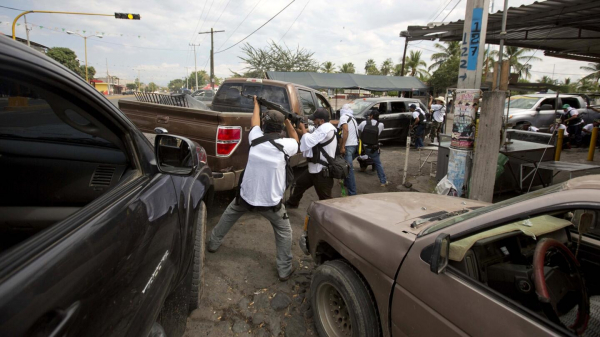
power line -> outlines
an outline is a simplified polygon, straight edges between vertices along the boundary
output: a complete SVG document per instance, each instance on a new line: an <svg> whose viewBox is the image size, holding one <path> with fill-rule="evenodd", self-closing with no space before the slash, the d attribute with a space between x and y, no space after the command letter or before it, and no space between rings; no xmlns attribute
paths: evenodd
<svg viewBox="0 0 600 337"><path fill-rule="evenodd" d="M251 36L267 24L276 17L293 3L296 1L294 0L293 0L276 14L272 17L269 20L259 27L254 31L244 38L231 46L225 49L215 53L215 54L223 52L228 50L232 48L245 40Z"/></svg>
<svg viewBox="0 0 600 337"><path fill-rule="evenodd" d="M434 22L443 12L453 0L450 0L442 10L432 19L428 20L430 22Z"/></svg>
<svg viewBox="0 0 600 337"><path fill-rule="evenodd" d="M207 19L214 4L214 0L211 2L211 6L210 6L208 11L200 28L200 30L201 32ZM193 42L195 42L198 36L196 35ZM203 38L201 42L203 41L204 37L203 35Z"/></svg>
<svg viewBox="0 0 600 337"><path fill-rule="evenodd" d="M306 4L304 6L301 11L290 26L279 40L277 43L278 43L282 40L292 27L295 23L297 20L301 15L307 6L310 2L312 0L308 0Z"/></svg>
<svg viewBox="0 0 600 337"><path fill-rule="evenodd" d="M238 29L253 11L262 0L258 0L256 4L254 6L248 13L244 18L238 25L236 28L227 38L219 47L218 49L222 49L221 48L231 37Z"/></svg>
<svg viewBox="0 0 600 337"><path fill-rule="evenodd" d="M214 25L215 26L216 26L218 22L219 22L221 17L225 10L228 6L231 0L228 0L227 4L226 5L221 12L217 20Z"/></svg>
<svg viewBox="0 0 600 337"><path fill-rule="evenodd" d="M208 1L209 0L206 0L200 15L196 26L192 34L193 34L190 38L190 40L194 37L196 36L196 32L202 18L204 11L205 8Z"/></svg>
<svg viewBox="0 0 600 337"><path fill-rule="evenodd" d="M462 0L459 0L457 3L452 9L446 16L442 21L443 23L446 19L453 11L458 5L459 4L460 4Z"/></svg>
<svg viewBox="0 0 600 337"><path fill-rule="evenodd" d="M1 8L4 8L12 10L21 11L23 12L27 10L22 9L18 9L10 7L0 5Z"/></svg>
<svg viewBox="0 0 600 337"><path fill-rule="evenodd" d="M137 48L142 49L156 50L169 51L189 51L187 50L166 49L160 48L145 47L132 45L122 44L104 41L96 39L87 39L91 42L96 42L110 44L122 46Z"/></svg>

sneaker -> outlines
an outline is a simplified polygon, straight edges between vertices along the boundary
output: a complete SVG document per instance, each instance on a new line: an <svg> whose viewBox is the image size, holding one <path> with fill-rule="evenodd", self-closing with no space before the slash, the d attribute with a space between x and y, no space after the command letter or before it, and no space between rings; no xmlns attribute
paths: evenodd
<svg viewBox="0 0 600 337"><path fill-rule="evenodd" d="M391 182L387 181L386 182L381 184L380 186L382 187L386 187L387 186L391 184L389 183Z"/></svg>
<svg viewBox="0 0 600 337"><path fill-rule="evenodd" d="M210 247L210 243L206 245L207 247L207 251L210 253L215 253L218 249L218 247L213 249L211 248Z"/></svg>
<svg viewBox="0 0 600 337"><path fill-rule="evenodd" d="M300 206L298 205L294 205L290 203L288 202L290 201L286 201L285 204L285 208L288 209L296 209Z"/></svg>
<svg viewBox="0 0 600 337"><path fill-rule="evenodd" d="M292 268L290 272L287 276L283 277L280 276L279 279L282 283L283 282L288 281L291 277L295 271L296 269L296 267L292 266Z"/></svg>

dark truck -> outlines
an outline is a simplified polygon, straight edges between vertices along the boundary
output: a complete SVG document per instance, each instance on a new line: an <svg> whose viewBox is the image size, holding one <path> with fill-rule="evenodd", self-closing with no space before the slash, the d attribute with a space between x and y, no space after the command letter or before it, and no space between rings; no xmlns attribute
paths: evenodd
<svg viewBox="0 0 600 337"><path fill-rule="evenodd" d="M197 109L184 106L172 106L168 100L157 99L152 102L129 101L123 100L119 101L119 107L143 132L152 133L155 127L165 128L168 132L184 136L200 144L207 152L209 165L213 171L215 192L236 189L239 177L247 162L249 149L248 134L250 130L250 121L253 108L253 101L243 95L255 95L277 104L289 111L303 117L313 114L319 106L333 112L330 103L320 92L297 84L271 80L250 79L228 79L221 85L212 102L212 110ZM291 165L295 166L305 163L301 153L291 157Z"/></svg>
<svg viewBox="0 0 600 337"><path fill-rule="evenodd" d="M206 163L206 154L202 148L187 139L172 135L157 135L154 147L124 114L78 75L39 52L5 37L0 37L0 174L2 178L0 198L0 336L150 336L161 336L163 331L170 337L183 335L188 314L198 306L202 288L202 275L207 207L204 202L210 194L212 175Z"/></svg>

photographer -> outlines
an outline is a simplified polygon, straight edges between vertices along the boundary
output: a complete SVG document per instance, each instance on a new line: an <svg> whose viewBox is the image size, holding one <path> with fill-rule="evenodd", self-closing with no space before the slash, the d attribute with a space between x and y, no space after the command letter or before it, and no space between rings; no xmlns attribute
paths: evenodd
<svg viewBox="0 0 600 337"><path fill-rule="evenodd" d="M308 133L303 123L300 123L298 133L301 137L300 150L308 161L308 170L305 170L298 178L294 189L290 198L285 205L289 208L298 208L301 198L306 190L314 186L316 192L320 200L331 199L332 190L334 182L333 178L325 175L323 171L324 167L318 160L323 157L320 151L320 147L331 157L335 157L337 145L337 140L335 135L336 129L329 121L329 115L328 111L322 108L318 108L315 113L307 118L314 121L315 130L311 133Z"/></svg>
<svg viewBox="0 0 600 337"><path fill-rule="evenodd" d="M274 110L268 110L263 117L263 131L260 127L261 122L260 107L254 95L254 109L251 124L252 129L249 134L250 148L247 166L241 178L239 194L228 206L211 234L207 250L212 253L216 251L222 243L226 234L241 216L249 211L257 212L270 221L275 233L277 254L276 261L280 281L287 281L293 273L291 248L292 242L292 231L287 213L282 201L286 188L286 156L292 156L298 152L298 136L290 120L285 118L283 114ZM280 138L285 125L289 138Z"/></svg>

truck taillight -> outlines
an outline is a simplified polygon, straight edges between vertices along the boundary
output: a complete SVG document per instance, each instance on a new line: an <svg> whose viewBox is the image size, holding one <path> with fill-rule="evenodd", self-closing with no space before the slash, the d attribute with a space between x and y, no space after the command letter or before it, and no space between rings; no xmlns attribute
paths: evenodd
<svg viewBox="0 0 600 337"><path fill-rule="evenodd" d="M222 157L227 157L231 155L235 150L241 141L242 135L240 126L219 126L217 131L216 148L216 155Z"/></svg>

